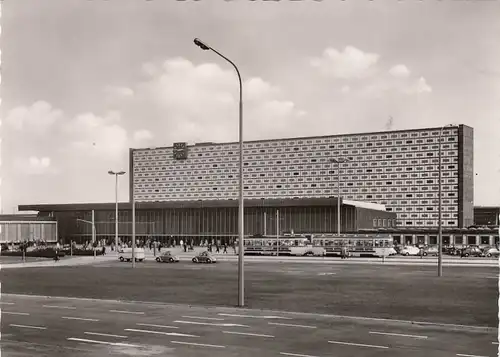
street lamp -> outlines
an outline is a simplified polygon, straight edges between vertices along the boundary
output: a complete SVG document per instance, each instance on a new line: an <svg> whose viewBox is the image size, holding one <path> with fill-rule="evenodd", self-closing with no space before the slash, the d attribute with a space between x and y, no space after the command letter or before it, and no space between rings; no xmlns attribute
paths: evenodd
<svg viewBox="0 0 500 357"><path fill-rule="evenodd" d="M337 193L337 234L340 238L341 228L341 215L340 198L341 194L340 189L340 164L343 163L352 161L351 159L347 158L333 158L329 160L332 163L336 163L338 168L337 181L338 186Z"/></svg>
<svg viewBox="0 0 500 357"><path fill-rule="evenodd" d="M239 82L239 212L238 216L239 226L238 232L239 240L238 276L238 305L243 308L244 304L244 241L244 208L243 173L243 109L242 86L242 81L240 73L236 65L229 59L213 48L203 42L199 39L195 37L194 43L203 50L210 50L212 51L232 65L236 71Z"/></svg>
<svg viewBox="0 0 500 357"><path fill-rule="evenodd" d="M120 171L116 172L111 170L107 172L110 175L114 175L115 177L115 201L116 205L115 210L115 249L118 249L118 221L119 223L118 214L118 176L124 175L126 171Z"/></svg>
<svg viewBox="0 0 500 357"><path fill-rule="evenodd" d="M443 242L442 235L442 186L441 180L442 174L442 169L441 165L442 159L441 151L442 143L441 144L443 131L446 128L453 127L453 124L447 124L440 129L438 146L439 150L438 157L439 155L438 174L438 277L442 277L442 246Z"/></svg>

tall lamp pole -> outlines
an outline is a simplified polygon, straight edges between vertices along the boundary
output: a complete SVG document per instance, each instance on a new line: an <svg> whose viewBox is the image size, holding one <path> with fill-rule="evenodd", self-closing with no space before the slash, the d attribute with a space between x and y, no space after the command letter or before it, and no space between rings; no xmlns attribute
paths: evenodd
<svg viewBox="0 0 500 357"><path fill-rule="evenodd" d="M337 192L337 234L340 238L341 230L341 214L340 199L341 195L340 188L340 164L343 163L352 161L351 159L347 158L333 158L329 160L332 163L336 163L337 165L338 172L337 177L337 183L338 187Z"/></svg>
<svg viewBox="0 0 500 357"><path fill-rule="evenodd" d="M118 229L119 231L118 224L119 221L118 216L118 176L124 175L126 171L120 171L116 172L111 170L107 172L110 175L114 175L115 177L115 247L116 251L118 248Z"/></svg>
<svg viewBox="0 0 500 357"><path fill-rule="evenodd" d="M444 129L454 126L451 124L449 124L444 126L440 129L438 146L439 150L438 155L439 159L438 168L438 277L442 277L442 248L443 244L442 233L442 185L441 179L442 175L442 152L441 148L442 146L442 137Z"/></svg>
<svg viewBox="0 0 500 357"><path fill-rule="evenodd" d="M238 219L239 223L238 236L239 247L238 270L238 305L243 308L244 304L244 229L244 199L243 176L243 108L242 85L242 81L240 73L236 65L229 59L216 50L197 38L195 38L194 43L203 50L210 50L212 51L225 60L233 66L237 74L239 82L239 210Z"/></svg>

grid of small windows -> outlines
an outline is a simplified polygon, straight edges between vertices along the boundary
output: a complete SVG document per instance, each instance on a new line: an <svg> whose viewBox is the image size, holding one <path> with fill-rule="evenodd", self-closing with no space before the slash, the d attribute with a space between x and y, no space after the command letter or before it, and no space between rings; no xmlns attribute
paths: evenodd
<svg viewBox="0 0 500 357"><path fill-rule="evenodd" d="M337 182L338 167L328 161L334 157L346 157L352 160L340 166L340 194L347 199L385 204L389 210L397 213L399 226L436 226L437 222L439 128L434 129L370 134L359 134L312 138L305 138L250 142L244 144L244 182L245 198L288 198L323 197L336 196L339 189ZM238 144L225 144L207 144L190 146L188 159L181 161L172 160L172 148L143 149L133 151L133 180L135 199L139 202L148 202L178 200L238 199ZM443 221L445 226L457 226L458 219L458 127L444 129L441 142L442 160Z"/></svg>

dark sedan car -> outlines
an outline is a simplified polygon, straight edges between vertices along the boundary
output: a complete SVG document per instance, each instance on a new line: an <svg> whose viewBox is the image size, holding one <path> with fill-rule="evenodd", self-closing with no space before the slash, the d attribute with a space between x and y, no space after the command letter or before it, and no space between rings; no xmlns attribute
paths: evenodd
<svg viewBox="0 0 500 357"><path fill-rule="evenodd" d="M171 253L171 251L167 251L160 255L161 256L156 257L156 261L159 263L166 263L164 262L170 263L179 262L179 258Z"/></svg>
<svg viewBox="0 0 500 357"><path fill-rule="evenodd" d="M204 251L198 255L194 257L193 256L192 262L195 263L216 263L217 261L215 257L207 251Z"/></svg>

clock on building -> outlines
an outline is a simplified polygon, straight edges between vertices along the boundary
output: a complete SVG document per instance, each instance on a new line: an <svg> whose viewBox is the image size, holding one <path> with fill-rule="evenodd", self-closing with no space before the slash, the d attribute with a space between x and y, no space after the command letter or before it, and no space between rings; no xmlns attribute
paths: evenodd
<svg viewBox="0 0 500 357"><path fill-rule="evenodd" d="M188 158L188 148L187 143L183 142L178 142L180 143L174 143L173 146L173 156L174 160L184 160Z"/></svg>

